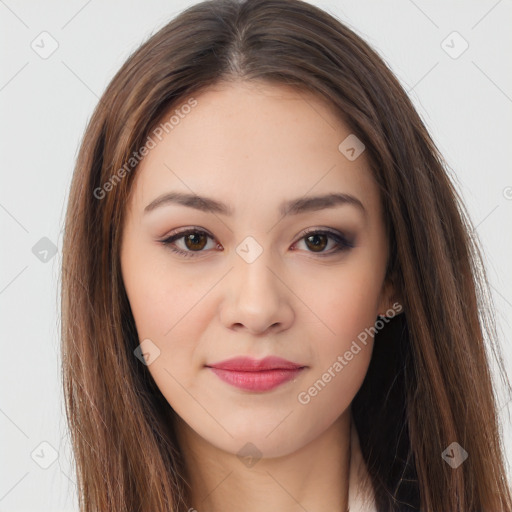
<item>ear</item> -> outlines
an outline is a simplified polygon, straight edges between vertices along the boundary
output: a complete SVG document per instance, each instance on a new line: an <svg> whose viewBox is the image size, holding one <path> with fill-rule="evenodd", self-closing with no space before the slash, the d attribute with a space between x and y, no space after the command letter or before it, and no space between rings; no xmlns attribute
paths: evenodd
<svg viewBox="0 0 512 512"><path fill-rule="evenodd" d="M384 317L393 317L403 312L403 307L401 294L399 292L396 285L396 280L393 275L389 275L386 279L383 285L379 299L377 315Z"/></svg>

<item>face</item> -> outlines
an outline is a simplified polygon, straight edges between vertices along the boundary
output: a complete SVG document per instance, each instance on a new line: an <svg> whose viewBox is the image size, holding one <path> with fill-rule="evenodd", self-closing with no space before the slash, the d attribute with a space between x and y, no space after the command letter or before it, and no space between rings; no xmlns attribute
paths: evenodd
<svg viewBox="0 0 512 512"><path fill-rule="evenodd" d="M364 150L357 158L338 147L352 131L335 116L327 104L315 96L285 87L253 82L220 84L193 97L197 102L152 148L138 167L126 212L121 251L122 274L141 344L149 355L148 370L170 405L190 432L216 447L235 454L249 441L266 456L274 457L294 452L324 433L348 408L365 377L374 344L370 335L363 344L360 337L391 304L391 290L384 281L388 249L378 190L372 179ZM252 382L253 387L242 388L223 379L230 371L216 372L209 366L239 356L260 359L273 355L298 364L300 371L270 370L264 376L230 373L235 382ZM203 200L178 199L175 194L202 196ZM289 380L263 390L281 376ZM337 194L337 199L310 199Z"/></svg>

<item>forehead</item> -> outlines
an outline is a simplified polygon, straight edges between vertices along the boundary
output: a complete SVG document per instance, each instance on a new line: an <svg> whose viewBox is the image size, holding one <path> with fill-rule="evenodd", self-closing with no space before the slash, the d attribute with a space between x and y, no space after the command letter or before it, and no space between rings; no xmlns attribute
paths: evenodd
<svg viewBox="0 0 512 512"><path fill-rule="evenodd" d="M133 196L139 209L164 192L175 190L209 196L220 197L234 207L234 212L251 204L268 207L287 198L331 192L343 192L363 197L368 206L379 199L364 151L354 160L348 159L339 146L349 137L354 137L349 126L345 124L326 101L311 93L287 86L258 82L219 83L179 102L162 118L164 123L174 115L172 129L165 131L137 168ZM195 107L180 110L182 105L190 104L191 99L195 100Z"/></svg>

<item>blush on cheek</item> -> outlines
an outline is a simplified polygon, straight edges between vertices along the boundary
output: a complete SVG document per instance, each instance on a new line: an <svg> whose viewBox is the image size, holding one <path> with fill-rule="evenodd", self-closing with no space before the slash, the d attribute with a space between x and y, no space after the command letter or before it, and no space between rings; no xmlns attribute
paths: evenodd
<svg viewBox="0 0 512 512"><path fill-rule="evenodd" d="M341 343L349 345L363 330L374 323L373 299L369 297L346 297L331 301L322 308L322 319L334 333L338 344Z"/></svg>
<svg viewBox="0 0 512 512"><path fill-rule="evenodd" d="M198 301L196 293L192 293L189 288L183 286L175 280L169 284L162 280L146 279L145 276L152 276L146 273L137 273L138 277L130 283L129 292L131 309L136 322L139 335L156 336L163 339L174 328L180 324Z"/></svg>

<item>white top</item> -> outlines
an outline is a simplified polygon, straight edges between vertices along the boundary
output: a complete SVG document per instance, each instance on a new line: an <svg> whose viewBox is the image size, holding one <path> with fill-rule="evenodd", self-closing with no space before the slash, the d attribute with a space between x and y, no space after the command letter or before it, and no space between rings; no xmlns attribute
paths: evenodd
<svg viewBox="0 0 512 512"><path fill-rule="evenodd" d="M376 506L374 493L360 447L359 438L353 418L351 418L351 452L349 482L349 512L378 512Z"/></svg>

